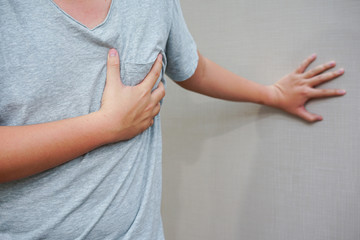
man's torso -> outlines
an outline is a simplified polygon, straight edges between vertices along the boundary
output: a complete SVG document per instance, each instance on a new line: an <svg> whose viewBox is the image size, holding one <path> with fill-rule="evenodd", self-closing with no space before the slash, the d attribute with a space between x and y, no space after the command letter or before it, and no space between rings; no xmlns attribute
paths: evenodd
<svg viewBox="0 0 360 240"><path fill-rule="evenodd" d="M35 1L12 1L0 0L0 125L18 125L35 124L83 115L99 110L106 76L106 58L109 48L115 48L119 51L121 66L121 79L127 85L136 85L145 77L159 52L164 53L163 70L158 82L163 79L166 63L165 49L170 27L169 2L164 0L113 1L106 18L94 28L90 29L75 19L49 0ZM36 239L40 238L59 239L140 239L145 235L149 239L163 239L160 212L161 186L161 133L159 116L157 116L153 127L131 140L104 146L58 167L22 180L0 185L0 239Z"/></svg>

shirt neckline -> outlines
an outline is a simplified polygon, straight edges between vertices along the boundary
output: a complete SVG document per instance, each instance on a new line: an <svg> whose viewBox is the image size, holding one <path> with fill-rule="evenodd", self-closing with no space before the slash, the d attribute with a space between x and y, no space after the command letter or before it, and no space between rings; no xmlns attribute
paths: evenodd
<svg viewBox="0 0 360 240"><path fill-rule="evenodd" d="M77 20L69 14L66 12L60 7L52 0L48 0L57 11L63 15L64 15L69 18L72 22L74 22L84 28L90 31L93 31L102 26L107 22L110 17L113 8L114 2L116 0L111 0L110 6L107 14L105 19L100 23L94 27L92 28L87 27L86 25Z"/></svg>

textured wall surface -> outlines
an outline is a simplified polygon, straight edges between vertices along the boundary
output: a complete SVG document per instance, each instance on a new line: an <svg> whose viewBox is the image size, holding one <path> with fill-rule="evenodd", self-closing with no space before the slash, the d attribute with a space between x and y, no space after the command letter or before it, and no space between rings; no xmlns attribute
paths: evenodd
<svg viewBox="0 0 360 240"><path fill-rule="evenodd" d="M317 53L318 57L312 67L330 60L337 60L338 68L345 67L345 76L321 86L347 89L347 95L339 98L311 101L306 107L311 111L321 114L324 118L322 122L310 124L274 109L253 104L228 102L209 98L185 91L172 82L168 82L166 99L162 111L164 149L163 180L163 220L167 239L173 240L360 240L360 129L359 125L360 107L359 69L360 65L360 0L250 0L181 0L185 18L202 54L230 70L253 81L268 85L292 71L310 54Z"/></svg>

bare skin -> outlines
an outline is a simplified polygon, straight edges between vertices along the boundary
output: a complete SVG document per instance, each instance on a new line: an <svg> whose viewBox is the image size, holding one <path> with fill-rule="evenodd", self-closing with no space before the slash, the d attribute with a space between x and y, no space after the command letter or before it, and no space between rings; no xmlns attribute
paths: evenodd
<svg viewBox="0 0 360 240"><path fill-rule="evenodd" d="M75 0L77 1L71 0L53 0L54 3L58 5L61 9L71 16L79 22L86 26L90 29L92 29L102 23L106 18L111 4L111 0Z"/></svg>
<svg viewBox="0 0 360 240"><path fill-rule="evenodd" d="M119 67L119 58L116 50L112 48L109 52L107 67L107 78L102 100L102 104L99 111L83 116L41 124L22 126L0 126L0 182L6 182L26 177L49 169L73 159L103 145L129 139L141 133L153 124L153 118L160 112L160 101L165 95L165 89L161 82L155 91L151 92L160 74L162 66L162 56L159 55L148 75L139 85L132 87L123 85L120 78Z"/></svg>
<svg viewBox="0 0 360 240"><path fill-rule="evenodd" d="M19 179L36 174L71 160L103 145L129 139L141 133L153 124L153 119L160 111L160 100L165 96L165 89L161 82L155 91L151 92L161 71L162 65L161 55L159 55L148 75L138 86L130 87L122 84L119 71L119 56L115 49L111 49L108 56L106 85L103 94L101 107L99 111L79 117L41 124L22 126L0 126L0 183ZM320 65L310 71L306 71L307 67L316 59L315 55L308 58L293 72L287 75L271 86L264 86L236 75L230 72L198 53L200 58L194 75L187 80L179 83L179 85L189 90L213 97L229 100L259 103L278 108L311 122L322 120L321 116L308 112L304 106L310 99L345 95L345 91L334 89L315 89L317 85L333 79L343 74L343 69L337 71L324 73L335 66L335 62ZM65 11L91 29L105 20L111 1L85 0L72 1L68 0L53 0Z"/></svg>
<svg viewBox="0 0 360 240"><path fill-rule="evenodd" d="M177 83L184 88L198 93L217 98L234 101L251 102L270 106L281 109L299 117L309 122L313 122L323 120L322 116L309 112L305 109L305 105L310 99L319 98L341 96L345 94L345 90L335 89L315 89L316 86L340 76L344 73L344 69L340 69L336 71L323 73L327 70L333 68L336 64L334 61L320 65L311 70L305 71L308 67L316 58L315 54L309 57L293 72L285 76L274 84L270 86L264 86L241 77L225 69L199 54L199 63L194 75L189 80Z"/></svg>

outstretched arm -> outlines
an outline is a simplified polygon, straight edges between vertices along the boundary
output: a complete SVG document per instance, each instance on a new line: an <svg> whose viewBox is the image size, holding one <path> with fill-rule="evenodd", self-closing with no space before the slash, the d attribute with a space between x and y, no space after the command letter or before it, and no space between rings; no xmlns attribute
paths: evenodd
<svg viewBox="0 0 360 240"><path fill-rule="evenodd" d="M306 59L295 71L285 76L273 85L266 86L250 81L231 72L225 69L198 53L199 57L198 66L193 76L186 80L178 83L183 88L209 96L226 100L249 102L257 103L279 108L290 113L298 116L310 122L322 120L322 116L308 112L304 106L310 99L326 97L340 96L345 94L345 90L331 89L317 89L313 87L337 77L344 73L343 68L337 71L324 73L324 71L333 68L336 64L332 62L318 66L312 70L306 71L307 67L317 58L315 54Z"/></svg>

